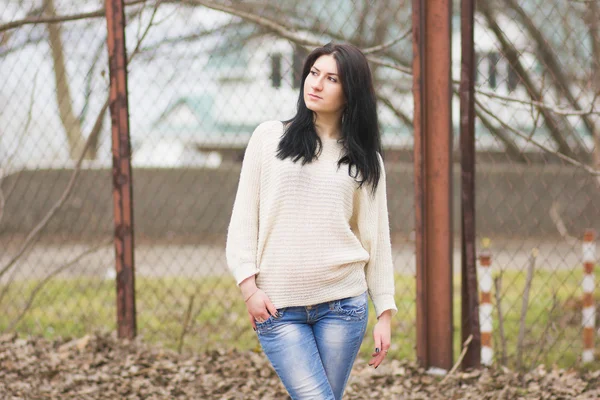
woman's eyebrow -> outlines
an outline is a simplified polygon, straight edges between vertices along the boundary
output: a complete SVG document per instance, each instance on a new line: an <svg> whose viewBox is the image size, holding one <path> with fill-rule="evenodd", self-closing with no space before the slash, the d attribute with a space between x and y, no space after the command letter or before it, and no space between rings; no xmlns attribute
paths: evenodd
<svg viewBox="0 0 600 400"><path fill-rule="evenodd" d="M329 72L325 74L332 75L338 76L338 74L337 73L333 73ZM314 69L318 71L316 72L321 72L317 67L313 66Z"/></svg>

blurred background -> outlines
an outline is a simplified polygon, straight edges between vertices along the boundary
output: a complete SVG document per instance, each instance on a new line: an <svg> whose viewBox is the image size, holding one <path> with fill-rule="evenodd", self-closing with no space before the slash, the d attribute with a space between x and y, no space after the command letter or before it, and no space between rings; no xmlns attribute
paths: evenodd
<svg viewBox="0 0 600 400"><path fill-rule="evenodd" d="M255 127L265 120L286 120L294 116L304 58L312 48L330 41L354 43L367 54L375 79L383 140L399 312L394 321L393 355L415 360L415 295L412 60L411 0L317 1L132 1L125 1L130 133L132 149L137 323L140 337L180 351L197 351L219 347L260 349L238 291L225 263L224 244L245 147ZM475 17L476 85L476 199L478 252L489 251L493 278L495 363L529 368L542 363L568 367L580 365L582 349L582 241L585 230L600 228L600 32L600 5L597 1L553 0L479 0ZM116 328L115 250L113 246L112 165L110 113L107 108L109 78L106 21L103 1L0 0L0 259L0 330L50 337L77 335ZM452 48L454 160L459 163L460 4L456 1L452 19ZM454 164L454 183L456 355L460 347L460 198L460 165ZM360 352L370 354L369 333Z"/></svg>

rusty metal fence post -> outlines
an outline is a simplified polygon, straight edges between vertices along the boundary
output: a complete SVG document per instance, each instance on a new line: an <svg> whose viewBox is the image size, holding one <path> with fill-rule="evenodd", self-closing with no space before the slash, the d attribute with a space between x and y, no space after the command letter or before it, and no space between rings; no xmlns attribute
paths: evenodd
<svg viewBox="0 0 600 400"><path fill-rule="evenodd" d="M475 223L475 122L474 95L475 64L474 49L474 22L475 0L461 0L461 64L460 99L460 143L461 165L461 292L461 337L464 344L470 336L473 336L462 363L463 368L475 368L480 366L481 338L479 323L479 313L475 239L476 234Z"/></svg>
<svg viewBox="0 0 600 400"><path fill-rule="evenodd" d="M118 337L123 338L133 338L136 334L136 321L134 263L133 212L131 157L131 149L129 131L128 96L127 87L127 63L125 33L124 6L123 0L106 0L106 15L108 35L107 40L109 56L110 84L110 105L112 132L113 176L114 238L116 257L117 309Z"/></svg>
<svg viewBox="0 0 600 400"><path fill-rule="evenodd" d="M417 357L420 364L426 367L436 367L449 370L453 363L452 240L452 174L451 152L452 147L451 98L451 2L447 0L413 0L413 79L414 115L415 220L417 276Z"/></svg>

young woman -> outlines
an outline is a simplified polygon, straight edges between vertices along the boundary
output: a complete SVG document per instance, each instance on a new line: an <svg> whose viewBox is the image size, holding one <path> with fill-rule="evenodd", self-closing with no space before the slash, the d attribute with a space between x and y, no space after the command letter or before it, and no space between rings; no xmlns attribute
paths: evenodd
<svg viewBox="0 0 600 400"><path fill-rule="evenodd" d="M367 292L371 297L378 319L373 332L375 350L369 363L376 368L383 360L390 346L390 319L397 310L394 298L394 281L386 197L386 186L372 77L366 58L356 47L345 44L328 44L311 52L304 65L296 115L290 120L265 122L256 128L246 149L227 239L226 253L228 265L240 288L253 326L264 351L290 395L294 399L341 399L366 329L368 313Z"/></svg>

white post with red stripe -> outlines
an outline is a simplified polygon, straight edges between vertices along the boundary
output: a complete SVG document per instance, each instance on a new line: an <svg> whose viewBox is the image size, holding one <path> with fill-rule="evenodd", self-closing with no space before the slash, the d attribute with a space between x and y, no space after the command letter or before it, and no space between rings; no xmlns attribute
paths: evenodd
<svg viewBox="0 0 600 400"><path fill-rule="evenodd" d="M586 230L584 236L582 247L582 258L584 269L584 275L582 283L583 295L582 323L583 327L583 344L582 363L588 363L594 361L594 340L595 318L596 312L594 302L594 290L595 286L594 267L596 259L595 234L594 230Z"/></svg>
<svg viewBox="0 0 600 400"><path fill-rule="evenodd" d="M493 322L492 315L493 308L491 300L491 290L493 285L493 281L491 267L491 254L489 248L490 239L485 238L483 241L483 248L479 256L479 282L481 294L480 296L479 315L481 339L481 365L490 366L493 360L492 333Z"/></svg>

